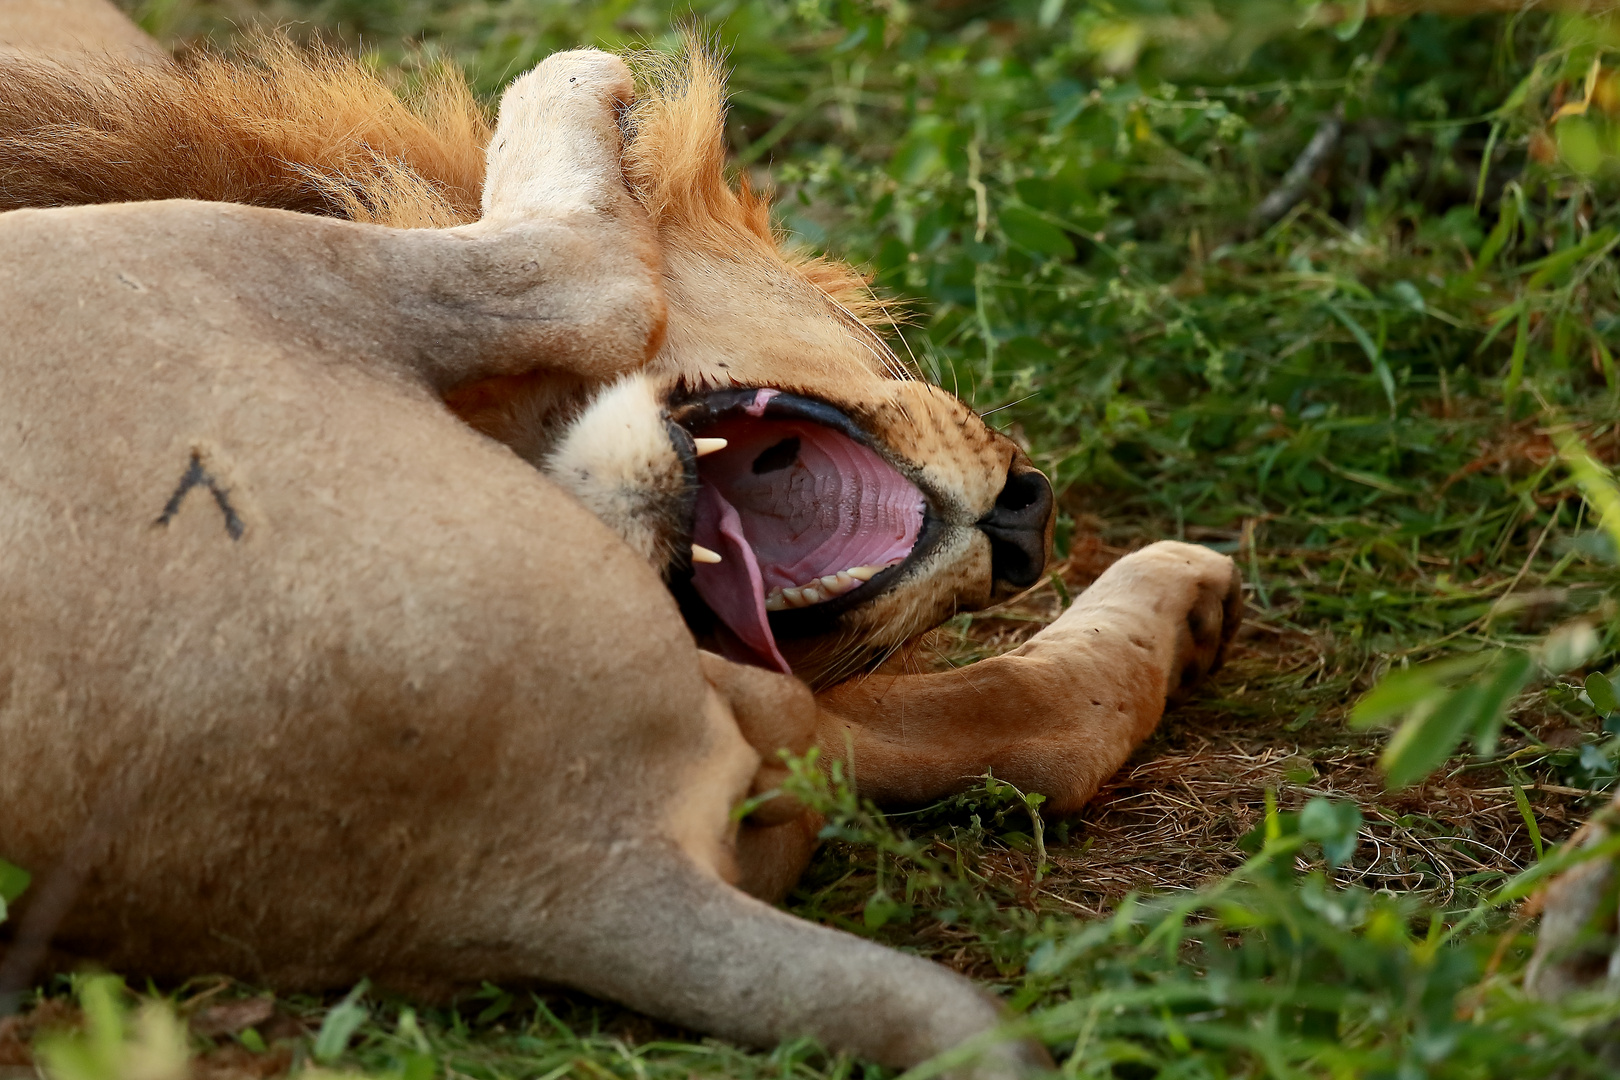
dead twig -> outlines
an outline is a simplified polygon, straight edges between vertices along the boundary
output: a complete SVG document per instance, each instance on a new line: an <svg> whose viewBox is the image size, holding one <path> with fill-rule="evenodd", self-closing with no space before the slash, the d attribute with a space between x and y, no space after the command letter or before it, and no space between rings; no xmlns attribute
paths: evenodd
<svg viewBox="0 0 1620 1080"><path fill-rule="evenodd" d="M1251 215L1251 227L1257 232L1276 222L1304 197L1311 176L1333 151L1341 135L1344 116L1344 107L1341 101L1321 123L1304 149L1283 177L1279 185L1258 204Z"/></svg>

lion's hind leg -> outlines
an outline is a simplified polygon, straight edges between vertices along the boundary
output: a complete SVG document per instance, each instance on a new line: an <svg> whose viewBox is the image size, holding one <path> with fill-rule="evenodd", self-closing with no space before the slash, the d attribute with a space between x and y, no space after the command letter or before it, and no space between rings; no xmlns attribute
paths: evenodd
<svg viewBox="0 0 1620 1080"><path fill-rule="evenodd" d="M616 328L623 343L617 353L599 348L591 356L611 358L609 366L570 369L569 374L606 381L642 366L662 345L666 314L661 290L662 254L652 222L627 185L622 169L623 136L617 118L635 96L630 69L620 57L591 48L553 54L510 86L502 96L498 123L489 148L482 200L483 218L466 231L483 234L539 225L541 238L549 238L546 226L560 225L571 234L569 246L580 256L571 276L553 287L583 290L611 322L593 329L606 342Z"/></svg>
<svg viewBox="0 0 1620 1080"><path fill-rule="evenodd" d="M997 1004L967 980L937 964L796 918L746 895L685 859L677 850L643 848L603 870L616 886L581 895L579 908L558 923L569 927L568 938L553 950L576 986L685 1026L762 1047L801 1036L897 1068L908 1068L995 1027L1002 1018ZM988 1046L982 1056L951 1074L981 1080L1010 1080L1052 1066L1043 1049L1035 1042L1016 1040Z"/></svg>
<svg viewBox="0 0 1620 1080"><path fill-rule="evenodd" d="M549 335L537 325L543 355L537 369L472 373L458 384L440 387L452 409L472 426L509 445L537 466L560 446L563 431L599 390L644 368L663 344L668 312L662 286L662 252L650 217L627 186L621 164L623 140L618 117L635 95L629 67L618 56L587 48L554 54L510 85L502 97L498 124L489 146L480 221L449 231L474 243L491 237L507 247L529 245L535 253L532 262L518 264L519 274L540 267L549 301L577 314L578 321ZM492 296L508 290L505 267L479 267ZM620 529L649 558L658 538L634 537ZM671 454L659 447L660 477L669 474ZM583 494L601 486L575 480L564 485Z"/></svg>

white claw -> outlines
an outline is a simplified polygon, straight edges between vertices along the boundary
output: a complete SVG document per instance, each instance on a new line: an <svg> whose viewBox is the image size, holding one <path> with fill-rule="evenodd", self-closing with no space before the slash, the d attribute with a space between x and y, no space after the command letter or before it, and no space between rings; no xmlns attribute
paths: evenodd
<svg viewBox="0 0 1620 1080"><path fill-rule="evenodd" d="M716 437L701 437L694 438L695 456L700 457L722 450L729 444L727 439Z"/></svg>
<svg viewBox="0 0 1620 1080"><path fill-rule="evenodd" d="M719 553L695 543L691 547L691 555L693 563L704 564L717 564L723 561L722 557Z"/></svg>

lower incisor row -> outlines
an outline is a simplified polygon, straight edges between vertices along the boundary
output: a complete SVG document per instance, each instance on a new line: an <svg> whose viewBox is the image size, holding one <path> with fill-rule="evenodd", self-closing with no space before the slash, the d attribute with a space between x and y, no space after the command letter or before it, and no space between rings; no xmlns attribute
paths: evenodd
<svg viewBox="0 0 1620 1080"><path fill-rule="evenodd" d="M845 593L869 580L886 566L880 565L855 567L816 579L799 586L773 589L765 596L765 607L769 612L808 606L828 600Z"/></svg>

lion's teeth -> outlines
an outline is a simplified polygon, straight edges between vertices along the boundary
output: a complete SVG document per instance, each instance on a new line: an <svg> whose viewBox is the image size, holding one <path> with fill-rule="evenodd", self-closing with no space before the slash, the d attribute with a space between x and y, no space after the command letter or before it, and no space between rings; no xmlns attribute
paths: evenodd
<svg viewBox="0 0 1620 1080"><path fill-rule="evenodd" d="M727 439L715 437L701 437L694 438L695 456L700 457L722 450L729 444Z"/></svg>
<svg viewBox="0 0 1620 1080"><path fill-rule="evenodd" d="M722 556L718 553L694 542L691 546L691 555L693 563L706 564L717 564L723 561Z"/></svg>
<svg viewBox="0 0 1620 1080"><path fill-rule="evenodd" d="M849 592L895 563L885 565L877 565L854 567L836 574L823 576L799 586L773 589L764 597L767 611L776 611L807 606L825 601ZM694 561L701 561L698 557L694 552Z"/></svg>

